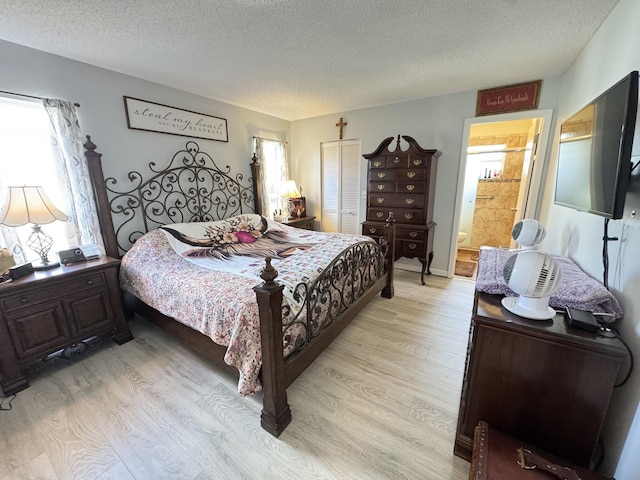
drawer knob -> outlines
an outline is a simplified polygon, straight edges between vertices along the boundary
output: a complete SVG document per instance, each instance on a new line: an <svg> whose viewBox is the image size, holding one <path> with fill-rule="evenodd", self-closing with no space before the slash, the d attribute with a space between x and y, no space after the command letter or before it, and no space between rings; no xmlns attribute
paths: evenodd
<svg viewBox="0 0 640 480"><path fill-rule="evenodd" d="M369 228L370 233L374 233L376 232L376 228L372 227Z"/></svg>
<svg viewBox="0 0 640 480"><path fill-rule="evenodd" d="M394 163L397 164L401 161L400 160L399 157L396 156L394 160Z"/></svg>
<svg viewBox="0 0 640 480"><path fill-rule="evenodd" d="M404 217L407 219L411 219L413 218L413 214L411 213L405 213Z"/></svg>
<svg viewBox="0 0 640 480"><path fill-rule="evenodd" d="M385 189L385 185L383 184L378 184L377 187L378 190L383 190Z"/></svg>
<svg viewBox="0 0 640 480"><path fill-rule="evenodd" d="M411 178L415 177L416 173L417 172L411 171L406 173L409 178Z"/></svg>
<svg viewBox="0 0 640 480"><path fill-rule="evenodd" d="M88 285L93 285L94 281L93 283L93 280L89 280L85 283Z"/></svg>
<svg viewBox="0 0 640 480"><path fill-rule="evenodd" d="M422 160L420 159L414 159L413 162L414 165L417 166L421 165L422 164Z"/></svg>
<svg viewBox="0 0 640 480"><path fill-rule="evenodd" d="M378 177L380 178L384 178L386 175L387 174L383 172L379 172L381 173L378 173Z"/></svg>
<svg viewBox="0 0 640 480"><path fill-rule="evenodd" d="M408 198L406 200L405 198L405 203L409 205L412 205L415 201L414 199Z"/></svg>
<svg viewBox="0 0 640 480"><path fill-rule="evenodd" d="M384 214L381 212L376 212L376 216L379 218L381 218Z"/></svg>
<svg viewBox="0 0 640 480"><path fill-rule="evenodd" d="M406 186L406 189L410 191L412 191L416 188L415 185L411 184L410 184Z"/></svg>
<svg viewBox="0 0 640 480"><path fill-rule="evenodd" d="M381 161L375 161L374 164L375 167L380 167L382 163Z"/></svg>
<svg viewBox="0 0 640 480"><path fill-rule="evenodd" d="M27 303L28 303L28 298L24 297L23 296L20 300L20 302L24 304Z"/></svg>
<svg viewBox="0 0 640 480"><path fill-rule="evenodd" d="M409 243L411 244L408 244L408 247L413 250L414 249L416 248L417 244L413 243Z"/></svg>
<svg viewBox="0 0 640 480"><path fill-rule="evenodd" d="M417 237L418 233L414 231L411 231L409 234L411 238L413 238Z"/></svg>
<svg viewBox="0 0 640 480"><path fill-rule="evenodd" d="M382 204L384 202L385 198L383 197L378 197L376 200L378 204Z"/></svg>

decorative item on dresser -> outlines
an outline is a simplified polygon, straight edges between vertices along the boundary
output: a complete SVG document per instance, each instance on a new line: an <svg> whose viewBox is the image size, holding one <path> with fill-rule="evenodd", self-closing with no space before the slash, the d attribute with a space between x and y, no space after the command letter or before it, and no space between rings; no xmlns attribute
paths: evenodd
<svg viewBox="0 0 640 480"><path fill-rule="evenodd" d="M391 152L388 147L395 137L389 137L383 140L374 152L362 156L368 160L367 208L366 220L363 224L363 234L378 238L383 237L385 221L391 212L396 220L396 237L395 260L401 257L416 258L422 263L421 284L425 285L424 276L426 270L429 275L433 254L433 239L435 224L432 219L433 213L437 159L441 154L439 150L422 148L412 136L401 136L409 145L409 149L402 151L400 145L400 135L398 135L395 151Z"/></svg>
<svg viewBox="0 0 640 480"><path fill-rule="evenodd" d="M24 375L56 360L73 357L99 341L102 336L111 335L119 345L133 339L124 316L118 279L119 260L103 256L89 262L31 273L22 278L0 285L0 385L5 395L12 394L30 386Z"/></svg>

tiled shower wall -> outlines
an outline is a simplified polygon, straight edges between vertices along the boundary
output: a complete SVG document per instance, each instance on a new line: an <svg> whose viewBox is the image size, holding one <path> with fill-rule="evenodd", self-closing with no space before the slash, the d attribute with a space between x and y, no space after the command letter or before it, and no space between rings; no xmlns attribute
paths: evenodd
<svg viewBox="0 0 640 480"><path fill-rule="evenodd" d="M516 213L510 209L516 208L525 152L511 152L506 154L503 172L501 178L479 179L477 189L471 236L471 248L478 248L483 245L498 247L503 246L509 246L511 239L511 231ZM488 145L506 145L506 148L525 148L527 141L527 134L516 134L512 135L488 136L470 138L469 146Z"/></svg>

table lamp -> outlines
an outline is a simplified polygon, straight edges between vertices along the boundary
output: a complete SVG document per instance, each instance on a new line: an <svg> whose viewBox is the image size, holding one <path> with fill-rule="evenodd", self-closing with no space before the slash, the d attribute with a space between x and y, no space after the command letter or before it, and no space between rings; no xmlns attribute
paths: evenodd
<svg viewBox="0 0 640 480"><path fill-rule="evenodd" d="M295 181L291 180L287 180L283 182L282 192L281 196L288 199L287 210L289 214L288 219L289 220L293 219L293 213L295 210L295 203L292 201L295 199L300 198L301 194L296 185Z"/></svg>
<svg viewBox="0 0 640 480"><path fill-rule="evenodd" d="M33 265L34 270L43 270L58 267L60 262L50 262L47 255L53 244L52 237L43 231L39 225L51 223L57 220L65 221L69 218L53 204L46 194L42 186L13 186L8 188L8 193L4 208L0 214L0 224L11 227L17 227L32 223L32 231L27 240L27 245L38 254L41 260Z"/></svg>

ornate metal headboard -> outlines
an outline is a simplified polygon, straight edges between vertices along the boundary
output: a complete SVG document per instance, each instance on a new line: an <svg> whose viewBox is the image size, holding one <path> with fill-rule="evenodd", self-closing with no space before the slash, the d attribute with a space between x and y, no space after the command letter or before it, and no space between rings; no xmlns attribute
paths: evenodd
<svg viewBox="0 0 640 480"><path fill-rule="evenodd" d="M143 174L133 170L126 175L131 184L121 189L117 188L118 181L111 177L104 180L101 164L101 154L95 151L96 147L88 135L84 146L96 199L107 255L118 257L129 249L134 242L145 233L165 224L201 221L214 221L245 213L261 211L257 183L259 165L254 155L252 165L252 176L245 184L243 174L230 175L230 166L220 169L209 154L200 150L199 145L193 141L186 142L186 148L175 153L166 167L160 169L155 162L149 162L149 172Z"/></svg>

